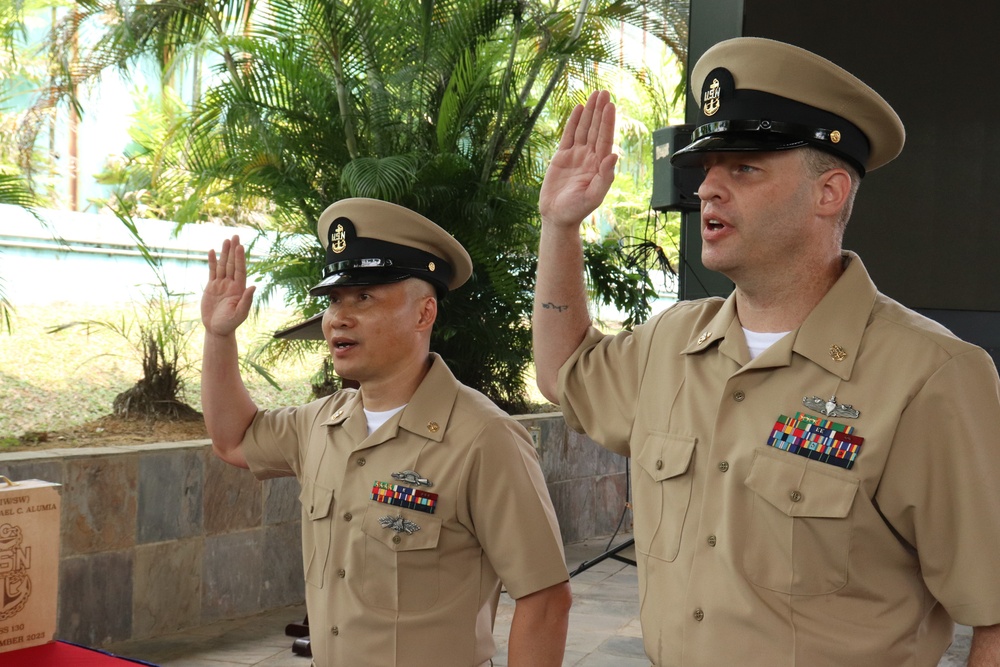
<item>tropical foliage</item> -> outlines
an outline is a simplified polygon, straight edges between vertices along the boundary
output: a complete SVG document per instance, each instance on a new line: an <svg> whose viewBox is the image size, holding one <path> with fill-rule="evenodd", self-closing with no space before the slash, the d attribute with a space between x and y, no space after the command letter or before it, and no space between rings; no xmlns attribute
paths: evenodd
<svg viewBox="0 0 1000 667"><path fill-rule="evenodd" d="M22 19L23 6L16 4L0 5L0 113L7 104L9 73L15 70L17 66L15 44L17 36L24 31ZM27 183L22 177L4 149L0 149L0 203L28 207L34 204L34 197ZM0 275L0 331L11 331L13 311L13 306L6 296L4 279ZM0 115L0 130L4 136L12 136L13 132L9 120Z"/></svg>
<svg viewBox="0 0 1000 667"><path fill-rule="evenodd" d="M115 320L95 319L69 322L50 328L47 333L54 334L70 329L82 328L88 333L93 330L111 334L125 342L141 365L143 375L128 389L118 394L113 401L113 415L125 419L147 419L188 420L201 418L200 414L182 400L184 392L184 376L189 365L184 351L191 349L190 340L197 327L197 321L185 317L186 295L174 292L168 285L160 259L149 251L133 221L123 215L119 218L132 236L144 260L156 278L154 289L146 294L143 311L135 318L129 319L124 316Z"/></svg>
<svg viewBox="0 0 1000 667"><path fill-rule="evenodd" d="M131 140L121 155L109 156L102 171L94 176L97 183L112 186L111 196L94 198L90 200L99 210L128 218L148 218L173 221L178 223L205 222L228 225L268 226L270 204L265 198L246 196L238 200L228 189L218 188L212 193L196 193L185 161L190 115L186 104L171 88L166 87L158 97L143 90L134 95L136 108L128 133Z"/></svg>
<svg viewBox="0 0 1000 667"><path fill-rule="evenodd" d="M611 28L623 24L636 25L660 37L683 63L684 21L671 20L683 3L604 0L567 5L556 0L212 0L160 1L80 0L55 37L60 44L76 43L80 35L97 35L88 48L57 66L50 90L40 98L40 107L72 100L78 84L111 68L126 71L152 59L168 82L195 72L186 110L161 124L157 138L132 156L144 156L142 170L119 178L137 178L130 191L163 192L182 184L183 199L172 211L181 220L198 218L200 203L223 197L237 210L253 212L232 220L269 227L281 234L270 255L255 264L271 281L262 298L273 298L280 285L304 317L324 307L305 297L305 288L316 280L322 261L319 244L309 240L320 212L333 201L349 195L380 198L414 208L452 232L471 253L476 269L470 283L444 301L433 344L465 383L479 388L507 409L522 409L525 400L524 375L530 361L530 314L537 242L537 187L568 110L614 73L629 69L640 83L648 83L650 73L626 66ZM601 242L587 255L602 265L589 273L598 293L632 301L624 305L641 320L641 303L651 284L643 272L620 266L621 254ZM125 214L134 214L142 200L122 198ZM284 346L271 346L263 356L287 352Z"/></svg>

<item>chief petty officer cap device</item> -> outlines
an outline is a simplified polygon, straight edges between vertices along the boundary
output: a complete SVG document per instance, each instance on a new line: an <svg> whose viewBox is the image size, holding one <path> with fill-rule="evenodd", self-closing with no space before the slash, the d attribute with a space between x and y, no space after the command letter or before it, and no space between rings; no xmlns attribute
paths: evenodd
<svg viewBox="0 0 1000 667"><path fill-rule="evenodd" d="M671 163L676 167L700 167L705 152L774 151L813 146L843 159L856 168L861 176L895 158L901 152L905 138L904 128L897 114L881 96L853 75L829 61L806 50L780 42L761 38L741 37L720 42L706 51L696 64L691 76L692 88L700 86L698 119L689 144L671 155Z"/></svg>
<svg viewBox="0 0 1000 667"><path fill-rule="evenodd" d="M325 296L336 288L393 283L409 278L420 278L434 286L439 298L464 284L472 274L472 260L462 245L447 232L427 218L407 208L379 200L364 198L350 198L335 202L322 213L317 224L317 234L326 251L322 280L308 291L311 296ZM322 339L321 313L300 324L276 333L275 337L293 339Z"/></svg>

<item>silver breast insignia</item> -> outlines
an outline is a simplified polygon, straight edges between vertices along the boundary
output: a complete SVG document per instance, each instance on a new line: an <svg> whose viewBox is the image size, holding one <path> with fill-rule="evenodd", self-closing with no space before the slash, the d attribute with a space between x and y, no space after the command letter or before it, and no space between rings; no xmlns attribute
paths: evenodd
<svg viewBox="0 0 1000 667"><path fill-rule="evenodd" d="M848 404L837 403L835 395L828 400L824 400L816 396L803 398L803 405L812 410L829 417L839 417L852 419L856 419L860 416L860 412Z"/></svg>
<svg viewBox="0 0 1000 667"><path fill-rule="evenodd" d="M430 487L434 484L427 479L421 476L415 470L405 470L401 472L392 472L391 475L394 479L418 486L425 486Z"/></svg>
<svg viewBox="0 0 1000 667"><path fill-rule="evenodd" d="M406 532L408 535L420 530L420 526L415 523L403 518L401 515L394 517L388 515L379 518L378 521L383 528L389 528L398 533Z"/></svg>

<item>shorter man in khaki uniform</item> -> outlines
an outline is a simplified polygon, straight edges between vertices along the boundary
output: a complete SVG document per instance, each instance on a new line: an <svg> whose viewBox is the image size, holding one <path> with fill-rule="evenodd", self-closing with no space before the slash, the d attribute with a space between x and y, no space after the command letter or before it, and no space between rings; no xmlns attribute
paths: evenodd
<svg viewBox="0 0 1000 667"><path fill-rule="evenodd" d="M255 288L246 286L245 252L237 237L224 243L219 257L209 252L210 279L201 301L205 338L202 399L206 423L217 456L232 464L249 469L259 478L296 475L301 484L303 551L311 645L316 667L370 665L473 667L488 665L495 651L492 630L502 583L515 602L508 652L510 665L558 666L563 657L571 597L559 529L530 437L523 428L481 394L460 384L429 346L439 298L467 281L473 268L463 247L433 222L405 208L373 199L345 199L330 206L319 218L318 235L328 250L324 278L309 294L330 299L322 318L306 325L321 328L338 374L360 385L302 406L270 411L258 410L240 378L235 330L247 317Z"/></svg>
<svg viewBox="0 0 1000 667"><path fill-rule="evenodd" d="M607 93L596 93L572 114L539 196L542 226L534 324L537 379L544 395L561 404L568 423L633 461L635 528L644 646L658 667L935 667L952 638L953 621L975 627L969 665L1000 666L1000 383L989 355L878 292L857 255L840 247L861 176L893 159L901 151L905 132L895 112L878 94L838 66L797 47L764 39L738 38L710 48L693 69L691 85L698 92L702 113L691 144L671 156L676 166L700 169L702 259L706 267L722 272L736 283L732 296L679 303L632 331L611 338L590 327L584 288L579 223L600 204L612 182L614 109Z"/></svg>

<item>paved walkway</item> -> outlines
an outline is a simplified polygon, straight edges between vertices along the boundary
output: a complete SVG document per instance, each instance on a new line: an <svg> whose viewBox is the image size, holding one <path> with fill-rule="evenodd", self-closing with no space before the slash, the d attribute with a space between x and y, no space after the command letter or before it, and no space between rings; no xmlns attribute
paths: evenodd
<svg viewBox="0 0 1000 667"><path fill-rule="evenodd" d="M638 615L637 577L635 568L613 559L606 559L592 566L571 579L574 599L563 667L650 667L643 653ZM291 649L292 639L283 634L287 623L301 622L305 614L304 605L283 609L244 619L221 622L167 637L116 645L106 649L120 656L138 659L165 667L309 667L309 660L294 654ZM506 644L514 605L508 596L502 595L494 630L499 649L493 665L501 667L507 666ZM605 539L570 545L565 550L571 572L581 563L592 560L604 552L608 545ZM940 662L939 667L963 667L968 650L970 629L962 627L951 650ZM622 556L633 557L630 549L622 552Z"/></svg>

